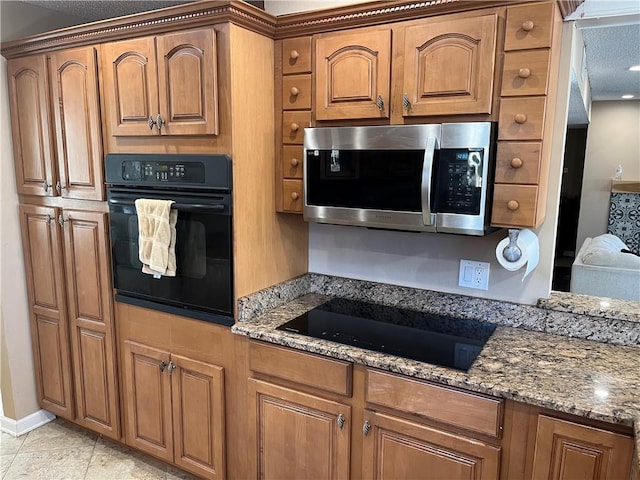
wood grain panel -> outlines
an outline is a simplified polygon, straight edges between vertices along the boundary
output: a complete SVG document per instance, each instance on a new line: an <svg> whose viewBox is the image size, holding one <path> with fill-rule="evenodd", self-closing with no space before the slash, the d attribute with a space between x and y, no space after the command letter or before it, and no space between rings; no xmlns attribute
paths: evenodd
<svg viewBox="0 0 640 480"><path fill-rule="evenodd" d="M311 108L311 99L312 95L311 88L311 74L304 74L302 75L294 75L283 77L282 81L283 85L282 89L283 107L284 110L302 110Z"/></svg>
<svg viewBox="0 0 640 480"><path fill-rule="evenodd" d="M47 69L44 55L9 60L7 64L7 72L12 131L13 146L17 191L22 194L45 196L55 196L55 175L53 169L54 148L50 131L50 119Z"/></svg>
<svg viewBox="0 0 640 480"><path fill-rule="evenodd" d="M541 159L542 144L539 142L504 142L500 141L497 147L495 174L495 183L501 183L524 184L537 184L539 180Z"/></svg>
<svg viewBox="0 0 640 480"><path fill-rule="evenodd" d="M498 132L498 140L542 140L545 121L545 105L546 101L545 97L513 97L501 99L500 108Z"/></svg>
<svg viewBox="0 0 640 480"><path fill-rule="evenodd" d="M540 50L509 52L505 53L502 79L501 96L546 95L547 91L550 51L547 49Z"/></svg>
<svg viewBox="0 0 640 480"><path fill-rule="evenodd" d="M538 187L534 185L521 185L495 184L494 191L492 209L492 217L491 224L495 226L514 227L528 228L529 227L537 227L536 222L536 200L538 196ZM509 208L509 202L517 202L511 205L513 209Z"/></svg>
<svg viewBox="0 0 640 480"><path fill-rule="evenodd" d="M312 69L312 39L310 35L304 37L290 38L282 41L281 47L283 63L282 70L284 75L299 73L311 73Z"/></svg>
<svg viewBox="0 0 640 480"><path fill-rule="evenodd" d="M369 403L423 416L441 422L470 431L496 437L501 436L501 431L504 401L494 398L452 389L437 385L413 380L374 370L368 370L365 400Z"/></svg>
<svg viewBox="0 0 640 480"><path fill-rule="evenodd" d="M303 176L303 170L304 152L302 146L282 146L282 170L284 178L297 178L301 179Z"/></svg>
<svg viewBox="0 0 640 480"><path fill-rule="evenodd" d="M282 181L283 197L283 211L288 212L302 213L304 204L304 190L303 181L300 179L285 179Z"/></svg>
<svg viewBox="0 0 640 480"><path fill-rule="evenodd" d="M193 360L185 357L172 354L171 359L177 367L172 374L172 400L175 443L174 461L180 467L206 478L226 478L225 465L225 441L224 368Z"/></svg>
<svg viewBox="0 0 640 480"><path fill-rule="evenodd" d="M507 9L507 16L504 51L550 47L551 43L553 31L553 26L552 22L555 5L555 2L548 2L539 4L512 6Z"/></svg>
<svg viewBox="0 0 640 480"><path fill-rule="evenodd" d="M107 375L107 347L104 333L78 328L75 332L78 336L77 344L79 351L75 358L79 365L80 379L76 379L78 400L78 406L82 413L81 417L88 421L92 421L102 425L110 426L113 424L111 403L117 400L109 395L113 390L109 388L110 380Z"/></svg>
<svg viewBox="0 0 640 480"><path fill-rule="evenodd" d="M36 367L41 373L41 399L42 405L57 414L61 410L66 418L73 418L73 408L70 365L68 361L68 354L65 350L67 332L63 325L56 319L35 315L35 333L37 341L37 362Z"/></svg>
<svg viewBox="0 0 640 480"><path fill-rule="evenodd" d="M284 111L282 116L283 120L282 127L282 142L285 144L295 144L302 145L304 138L304 129L311 126L311 113L306 111Z"/></svg>
<svg viewBox="0 0 640 480"><path fill-rule="evenodd" d="M346 396L351 396L352 363L351 363L271 345L259 343L251 341L250 346L250 367L252 371L280 378L311 387Z"/></svg>

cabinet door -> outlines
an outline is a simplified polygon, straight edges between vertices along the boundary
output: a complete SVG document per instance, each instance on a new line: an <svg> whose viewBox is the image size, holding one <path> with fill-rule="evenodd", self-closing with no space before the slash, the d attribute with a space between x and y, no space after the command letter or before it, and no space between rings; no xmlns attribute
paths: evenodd
<svg viewBox="0 0 640 480"><path fill-rule="evenodd" d="M130 341L125 341L123 346L124 376L123 388L125 416L125 439L127 444L131 446L169 461L173 461L173 435L171 419L172 412L171 401L171 388L170 379L167 369L169 362L169 353Z"/></svg>
<svg viewBox="0 0 640 480"><path fill-rule="evenodd" d="M11 114L13 145L16 179L18 193L32 195L49 196L56 195L53 187L55 183L53 168L53 147L50 131L50 120L48 86L45 57L41 55L9 60L7 63L9 98Z"/></svg>
<svg viewBox="0 0 640 480"><path fill-rule="evenodd" d="M316 57L316 120L376 118L389 118L391 29L378 27L345 32L321 34L316 37L315 49Z"/></svg>
<svg viewBox="0 0 640 480"><path fill-rule="evenodd" d="M363 478L383 480L426 478L442 479L473 480L497 479L499 474L500 449L481 442L390 416L366 410L364 419L370 424L363 443Z"/></svg>
<svg viewBox="0 0 640 480"><path fill-rule="evenodd" d="M344 479L349 477L350 441L350 406L256 380L250 378L250 421L254 430L255 445L252 447L257 458L257 478L266 479L311 479L315 480L328 479Z"/></svg>
<svg viewBox="0 0 640 480"><path fill-rule="evenodd" d="M158 80L159 90L159 105L161 117L165 123L161 126L161 133L172 135L198 135L218 133L217 64L215 33L213 29L198 30L164 35L157 37Z"/></svg>
<svg viewBox="0 0 640 480"><path fill-rule="evenodd" d="M225 478L225 420L224 397L224 368L171 354L171 359L177 368L171 374L174 431L175 432L174 459L175 463L184 469L206 478Z"/></svg>
<svg viewBox="0 0 640 480"><path fill-rule="evenodd" d="M114 337L113 313L111 295L111 283L107 239L107 214L102 213L65 210L62 214L63 221L65 261L66 267L68 306L78 419L83 426L115 439L120 438Z"/></svg>
<svg viewBox="0 0 640 480"><path fill-rule="evenodd" d="M154 135L159 133L158 129L151 121L155 122L158 114L158 93L155 44L154 36L104 44L101 48L101 73L104 86L104 103L106 120L109 124L109 130L112 136L127 136Z"/></svg>
<svg viewBox="0 0 640 480"><path fill-rule="evenodd" d="M497 15L486 15L474 18L449 18L445 20L426 22L416 26L406 28L404 54L403 98L398 100L404 103L398 106L406 116L416 116L491 113L494 67L495 59Z"/></svg>
<svg viewBox="0 0 640 480"><path fill-rule="evenodd" d="M544 416L540 416L538 420L532 478L536 479L541 478L558 480L587 479L599 480L614 479L625 479L629 477L633 448L633 440L629 437L602 430Z"/></svg>
<svg viewBox="0 0 640 480"><path fill-rule="evenodd" d="M29 205L20 205L20 212L27 285L30 307L31 327L38 399L41 407L59 416L73 420L74 414L72 375L68 337L69 333L65 308L65 297L63 263L60 228L56 220L56 209Z"/></svg>
<svg viewBox="0 0 640 480"><path fill-rule="evenodd" d="M96 51L94 47L82 48L52 53L49 57L49 70L57 150L57 160L60 188L60 192L63 197L83 199L104 200L101 126L98 89Z"/></svg>

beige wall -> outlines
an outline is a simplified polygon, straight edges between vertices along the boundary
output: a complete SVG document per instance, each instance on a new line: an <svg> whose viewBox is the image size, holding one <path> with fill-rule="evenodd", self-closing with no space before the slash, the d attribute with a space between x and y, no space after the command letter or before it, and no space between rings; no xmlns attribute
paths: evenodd
<svg viewBox="0 0 640 480"><path fill-rule="evenodd" d="M610 101L592 102L591 122L588 128L579 220L576 246L579 250L585 238L599 235L607 232L611 180L614 178L617 165L623 165L623 180L640 181L640 100Z"/></svg>

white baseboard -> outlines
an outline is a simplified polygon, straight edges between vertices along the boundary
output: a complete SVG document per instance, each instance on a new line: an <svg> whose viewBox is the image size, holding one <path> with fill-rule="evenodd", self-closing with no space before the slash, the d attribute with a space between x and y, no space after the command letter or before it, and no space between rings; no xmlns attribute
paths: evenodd
<svg viewBox="0 0 640 480"><path fill-rule="evenodd" d="M3 416L0 419L0 430L4 432L17 437L45 424L50 422L56 418L56 416L45 410L40 410L20 419L16 420Z"/></svg>

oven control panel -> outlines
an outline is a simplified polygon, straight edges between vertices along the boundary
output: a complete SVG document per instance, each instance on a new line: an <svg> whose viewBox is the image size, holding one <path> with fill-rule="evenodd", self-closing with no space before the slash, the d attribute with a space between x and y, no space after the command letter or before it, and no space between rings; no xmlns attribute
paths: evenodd
<svg viewBox="0 0 640 480"><path fill-rule="evenodd" d="M205 180L205 173L203 164L196 162L185 162L177 163L129 160L122 161L122 179L126 181L134 181L146 183L203 183Z"/></svg>

